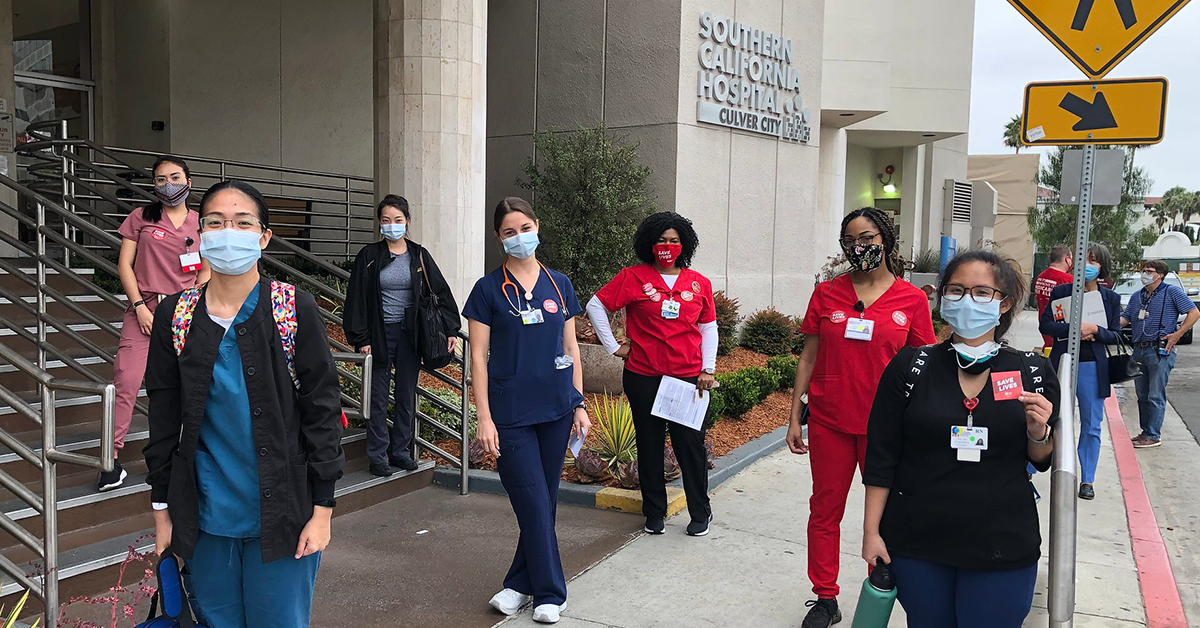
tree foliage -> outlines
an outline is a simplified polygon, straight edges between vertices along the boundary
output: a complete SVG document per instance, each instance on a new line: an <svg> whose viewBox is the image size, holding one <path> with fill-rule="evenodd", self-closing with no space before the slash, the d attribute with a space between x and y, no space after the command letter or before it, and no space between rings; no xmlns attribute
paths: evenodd
<svg viewBox="0 0 1200 628"><path fill-rule="evenodd" d="M1022 115L1019 114L1015 116L1005 125L1003 137L1003 142L1006 147L1015 149L1015 153L1019 154L1020 149L1024 146L1021 139Z"/></svg>
<svg viewBox="0 0 1200 628"><path fill-rule="evenodd" d="M1161 230L1165 225L1169 225L1171 229L1187 232L1186 227L1193 217L1200 215L1200 192L1192 192L1178 185L1169 189L1163 196L1161 200L1151 211L1157 225Z"/></svg>
<svg viewBox="0 0 1200 628"><path fill-rule="evenodd" d="M541 222L538 256L548 266L565 273L571 278L581 302L585 302L621 269L636 262L631 243L641 219L655 211L648 184L651 170L638 162L638 146L613 136L603 124L600 128L539 133L534 136L536 159L529 159L524 166L525 179L517 182L519 186L532 192L532 201Z"/></svg>
<svg viewBox="0 0 1200 628"><path fill-rule="evenodd" d="M1090 240L1106 245L1112 254L1114 263L1118 269L1133 268L1142 257L1142 243L1148 235L1134 229L1138 211L1153 183L1143 168L1133 166L1131 155L1127 149L1125 163L1125 180L1120 204L1115 206L1093 206L1090 229ZM1038 250L1047 251L1055 245L1074 242L1078 206L1053 203L1043 207L1030 207L1027 213L1028 226ZM1048 154L1049 161L1041 168L1038 180L1041 185L1057 190L1061 189L1063 159L1066 151L1081 149L1060 147ZM1098 145L1097 149L1110 148Z"/></svg>

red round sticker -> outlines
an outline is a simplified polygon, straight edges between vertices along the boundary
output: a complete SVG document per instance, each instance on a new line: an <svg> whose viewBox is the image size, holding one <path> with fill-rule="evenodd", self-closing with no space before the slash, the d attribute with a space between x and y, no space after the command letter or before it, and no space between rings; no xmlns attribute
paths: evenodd
<svg viewBox="0 0 1200 628"><path fill-rule="evenodd" d="M543 303L543 308L547 312L553 314L557 313L559 309L558 303L552 299L546 299Z"/></svg>
<svg viewBox="0 0 1200 628"><path fill-rule="evenodd" d="M908 321L907 315L902 311L897 310L893 312L892 317L894 322L898 325L903 326L907 325Z"/></svg>
<svg viewBox="0 0 1200 628"><path fill-rule="evenodd" d="M846 315L844 311L838 310L831 313L830 320L835 323L840 323L846 321Z"/></svg>
<svg viewBox="0 0 1200 628"><path fill-rule="evenodd" d="M662 298L661 294L660 294L656 292L654 294L650 295L649 299L653 302L660 302Z"/></svg>
<svg viewBox="0 0 1200 628"><path fill-rule="evenodd" d="M166 232L160 229L154 229L152 233L153 238L157 240L162 240L165 238Z"/></svg>
<svg viewBox="0 0 1200 628"><path fill-rule="evenodd" d="M642 288L644 292L648 295L655 292L655 288L651 283L647 282L648 283L643 284Z"/></svg>
<svg viewBox="0 0 1200 628"><path fill-rule="evenodd" d="M689 302L694 299L694 294L689 291L682 291L681 296L682 300Z"/></svg>
<svg viewBox="0 0 1200 628"><path fill-rule="evenodd" d="M692 285L693 291L697 293L701 292L701 288L699 283L697 282L699 281L693 281Z"/></svg>

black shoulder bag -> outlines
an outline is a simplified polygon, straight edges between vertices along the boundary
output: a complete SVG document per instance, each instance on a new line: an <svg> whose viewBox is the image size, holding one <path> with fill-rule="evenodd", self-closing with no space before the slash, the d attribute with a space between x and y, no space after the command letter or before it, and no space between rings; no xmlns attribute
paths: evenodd
<svg viewBox="0 0 1200 628"><path fill-rule="evenodd" d="M432 287L425 264L425 253L422 249L419 257L420 271L424 278L425 290L420 290L417 305L416 349L424 367L430 369L439 369L449 365L453 358L449 345L449 336L446 323L439 307L439 299Z"/></svg>

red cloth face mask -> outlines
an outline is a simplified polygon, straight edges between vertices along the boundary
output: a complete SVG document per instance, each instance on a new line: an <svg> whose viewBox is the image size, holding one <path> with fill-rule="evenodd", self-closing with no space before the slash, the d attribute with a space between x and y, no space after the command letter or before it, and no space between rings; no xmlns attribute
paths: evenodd
<svg viewBox="0 0 1200 628"><path fill-rule="evenodd" d="M682 250L682 244L655 244L653 250L657 264L663 268L669 268L674 265Z"/></svg>

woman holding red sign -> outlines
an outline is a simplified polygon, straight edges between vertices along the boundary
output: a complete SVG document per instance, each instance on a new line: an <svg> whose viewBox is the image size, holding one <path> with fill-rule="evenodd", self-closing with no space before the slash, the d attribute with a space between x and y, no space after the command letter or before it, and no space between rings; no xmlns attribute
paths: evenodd
<svg viewBox="0 0 1200 628"><path fill-rule="evenodd" d="M695 384L702 394L713 387L718 336L713 292L710 280L690 267L699 240L690 220L673 212L658 212L645 218L635 234L633 248L641 264L623 269L591 299L586 309L600 340L607 350L625 360L623 383L635 424L638 461L646 533L664 534L667 502L664 474L664 449L667 430L680 465L690 518L686 531L691 536L707 536L712 517L708 494L707 461L703 431L653 416L651 410L664 375ZM621 345L614 339L607 315L622 309L626 310L628 343Z"/></svg>
<svg viewBox="0 0 1200 628"><path fill-rule="evenodd" d="M840 556L840 527L855 467L863 468L867 443L867 419L879 377L890 360L905 346L921 346L935 341L926 293L901 278L905 266L897 251L896 229L889 215L875 208L862 208L849 213L842 222L840 244L852 271L818 285L813 293L802 326L806 344L798 362L787 442L793 454L811 453L813 487L808 525L808 574L817 598L802 624L802 628L826 628L842 618L837 603ZM809 412L808 443L804 441L801 416L806 404Z"/></svg>

